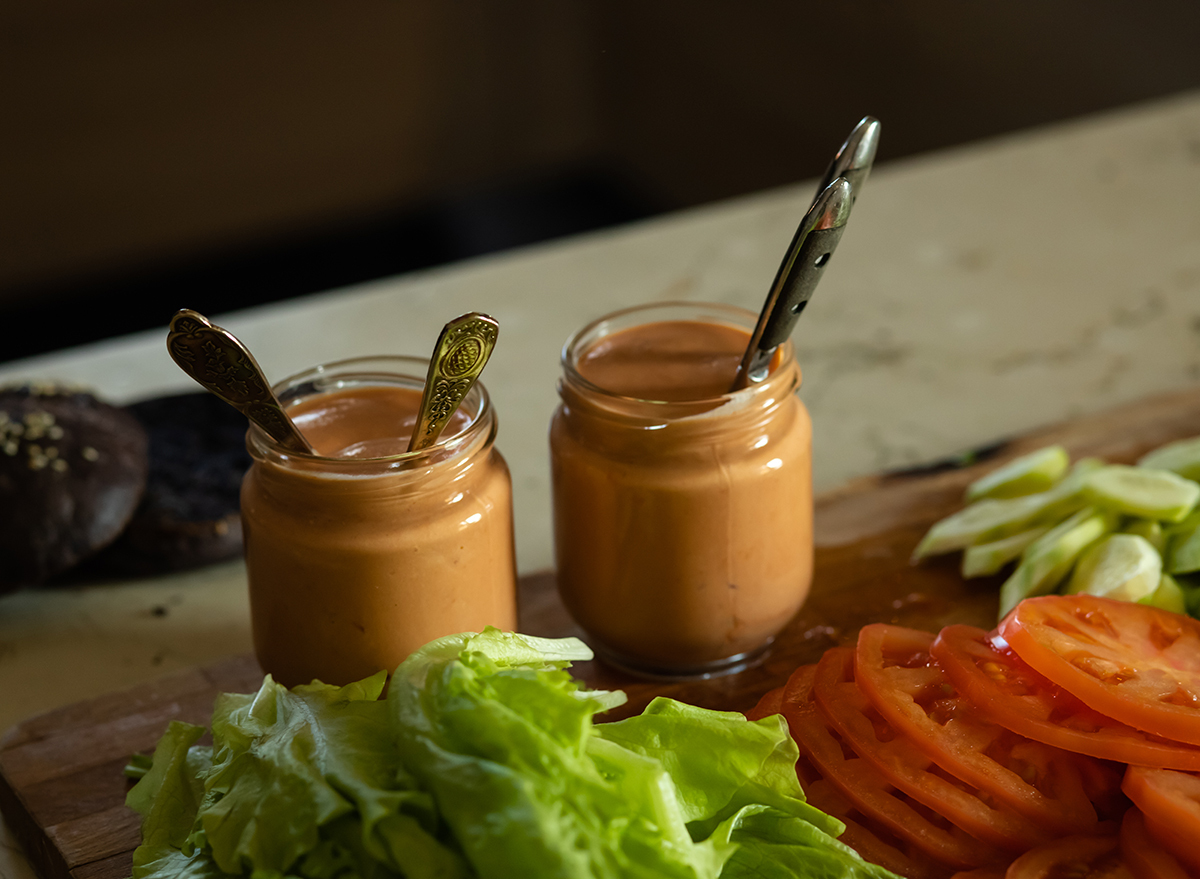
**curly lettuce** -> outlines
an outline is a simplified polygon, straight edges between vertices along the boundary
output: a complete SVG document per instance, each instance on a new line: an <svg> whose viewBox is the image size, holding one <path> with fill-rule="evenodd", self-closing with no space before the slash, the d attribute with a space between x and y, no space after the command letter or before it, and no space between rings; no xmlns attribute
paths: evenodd
<svg viewBox="0 0 1200 879"><path fill-rule="evenodd" d="M837 840L842 824L805 803L794 769L798 752L779 716L752 723L737 713L712 711L658 698L639 716L597 725L596 716L624 702L624 693L587 690L565 669L592 655L577 639L541 639L490 629L436 640L410 656L392 676L384 699L385 673L341 688L315 682L288 690L267 677L256 694L224 694L216 702L211 725L212 746L198 744L205 729L173 722L126 802L143 816L142 844L134 854L133 879L285 879L513 879L602 879L668 877L683 879L815 877L891 877Z"/></svg>

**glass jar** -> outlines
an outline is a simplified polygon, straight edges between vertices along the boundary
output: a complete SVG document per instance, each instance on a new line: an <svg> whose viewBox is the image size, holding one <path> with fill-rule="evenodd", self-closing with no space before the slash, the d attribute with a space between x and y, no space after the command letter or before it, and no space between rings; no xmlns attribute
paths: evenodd
<svg viewBox="0 0 1200 879"><path fill-rule="evenodd" d="M241 498L253 636L257 658L264 670L289 687L316 679L340 686L384 669L390 672L411 652L436 637L493 626L513 631L518 623L511 480L507 466L494 447L497 420L483 385L477 383L461 404L458 415L435 445L419 451L368 457L307 455L286 451L254 425L246 440L254 462L243 482ZM285 380L274 389L289 412L329 401L335 428L338 403L355 402L355 395L392 394L416 410L429 361L406 356L352 359L320 366ZM406 449L407 435L398 436L392 449Z"/></svg>
<svg viewBox="0 0 1200 879"><path fill-rule="evenodd" d="M565 605L598 654L612 664L647 675L671 678L724 674L751 665L801 607L810 589L812 571L811 421L796 393L801 379L791 343L781 346L764 381L733 393L726 392L757 315L732 306L664 302L615 312L581 329L563 346L560 404L552 420L550 434L558 588ZM715 392L687 386L688 363L655 365L656 349L667 326L674 335L719 332L729 367L710 382ZM623 367L632 379L657 385L665 401L614 390L584 376L581 363L600 350L622 351L624 334L637 341L637 359Z"/></svg>

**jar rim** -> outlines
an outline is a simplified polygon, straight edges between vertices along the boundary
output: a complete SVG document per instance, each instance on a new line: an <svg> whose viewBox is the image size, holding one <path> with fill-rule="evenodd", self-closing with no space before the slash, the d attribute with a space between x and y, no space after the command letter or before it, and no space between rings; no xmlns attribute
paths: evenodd
<svg viewBox="0 0 1200 879"><path fill-rule="evenodd" d="M465 427L453 434L443 433L435 443L423 449L376 457L337 457L286 450L255 424L251 423L247 435L247 444L279 460L349 469L355 468L397 470L451 455L474 441L480 433L489 430L494 437L495 415L490 396L482 382L476 381L459 406L470 405L469 420ZM291 375L273 384L272 389L286 410L300 401L321 394L334 392L348 386L376 386L393 383L368 380L386 378L408 380L408 383L394 382L399 386L422 390L428 377L429 358L406 355L366 355L322 363ZM294 393L289 403L289 390L305 389L312 386L306 393ZM366 380L354 385L340 384L354 378ZM419 368L419 373L397 371L405 368Z"/></svg>
<svg viewBox="0 0 1200 879"><path fill-rule="evenodd" d="M715 406L752 396L757 390L772 384L771 378L785 372L785 368L794 362L794 349L790 340L781 344L773 366L766 379L739 390L704 399L681 401L654 400L615 393L585 378L575 365L585 349L612 332L656 322L651 320L623 324L624 319L644 313L663 311L666 319L671 311L690 312L693 319L717 318L706 322L722 323L752 332L759 316L743 307L722 303L681 300L668 300L646 303L617 310L595 319L571 334L561 349L560 362L565 377L572 385L615 402L652 408L662 407L659 411ZM613 323L620 323L619 327L603 332L598 332Z"/></svg>

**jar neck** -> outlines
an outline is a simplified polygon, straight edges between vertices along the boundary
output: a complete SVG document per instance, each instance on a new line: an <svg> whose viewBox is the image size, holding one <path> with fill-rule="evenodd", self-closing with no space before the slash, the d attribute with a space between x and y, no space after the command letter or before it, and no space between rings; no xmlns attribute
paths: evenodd
<svg viewBox="0 0 1200 879"><path fill-rule="evenodd" d="M726 305L686 302L651 303L614 313L587 325L568 340L562 351L562 376L558 389L565 409L572 414L624 425L631 428L707 431L737 424L752 425L767 419L798 389L801 378L792 343L786 342L777 349L766 378L741 390L714 394L706 389L703 398L678 399L683 388L727 388L718 375L711 372L694 384L692 371L678 372L678 363L704 349L687 346L714 344L713 357L740 357L742 346L732 353L729 333L712 334L706 330L689 331L680 343L679 328L694 325L740 331L747 345L758 316L744 309ZM662 338L664 370L674 361L674 371L660 374L658 382L632 383L620 378L615 385L664 392L664 399L646 399L611 390L589 379L595 374L591 351L604 349L608 339L622 339L631 330L634 334L629 342L616 342L618 352L625 343L648 378L656 364L654 348ZM590 361L587 375L580 365L585 359ZM622 364L622 355L602 355L615 357L613 363ZM661 328L666 331L664 338L654 334ZM731 371L727 381L731 385L734 377Z"/></svg>
<svg viewBox="0 0 1200 879"><path fill-rule="evenodd" d="M641 400L609 394L564 375L557 386L567 417L595 420L612 427L652 431L660 430L698 435L722 433L738 429L749 429L771 420L780 407L791 400L800 385L801 377L798 365L789 357L779 364L764 381L740 391L709 400L671 403Z"/></svg>
<svg viewBox="0 0 1200 879"><path fill-rule="evenodd" d="M448 430L433 444L424 449L377 457L331 456L297 453L283 447L254 424L247 434L247 449L256 463L284 472L302 473L348 480L403 475L418 476L444 472L450 473L489 453L495 440L497 421L489 396L482 384L476 383L460 403L459 411L466 415L466 424L452 432ZM292 410L309 401L345 394L368 393L381 388L394 388L419 397L423 389L429 361L420 358L396 357L357 358L319 366L284 380L272 389L286 410ZM408 437L397 437L395 447L405 447Z"/></svg>
<svg viewBox="0 0 1200 879"><path fill-rule="evenodd" d="M489 453L494 445L498 421L489 405L463 430L449 439L443 439L426 449L380 458L334 458L295 453L278 445L259 428L252 425L247 434L247 448L255 464L286 472L350 480L386 477L412 479L455 478L455 474Z"/></svg>

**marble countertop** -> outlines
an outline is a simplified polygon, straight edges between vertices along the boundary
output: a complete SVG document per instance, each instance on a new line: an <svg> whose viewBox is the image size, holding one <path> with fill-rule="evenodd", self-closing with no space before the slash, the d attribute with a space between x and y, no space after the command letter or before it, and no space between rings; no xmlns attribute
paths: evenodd
<svg viewBox="0 0 1200 879"><path fill-rule="evenodd" d="M888 162L886 119L878 162L832 263L793 337L805 376L801 395L813 415L816 489L829 489L857 475L934 460L1045 424L1200 382L1200 91L912 159ZM270 377L283 377L320 362L367 354L427 352L445 320L469 310L487 311L501 323L500 343L484 377L500 416L499 446L513 471L519 569L525 574L552 566L547 426L556 401L559 347L572 330L610 310L654 300L679 299L730 303L757 310L816 183L805 183L605 231L264 307L210 317L246 341ZM250 648L244 569L236 563L159 578L60 590L30 590L0 598L0 730L36 713ZM165 354L165 329L0 366L0 382L29 378L84 383L116 403L193 386ZM0 877L28 876L28 868L0 826Z"/></svg>

